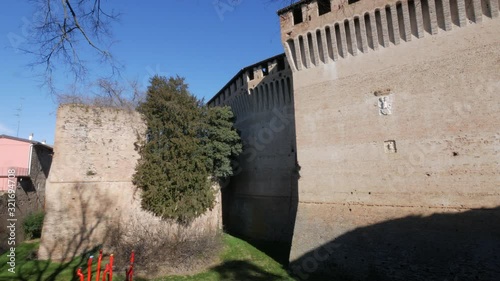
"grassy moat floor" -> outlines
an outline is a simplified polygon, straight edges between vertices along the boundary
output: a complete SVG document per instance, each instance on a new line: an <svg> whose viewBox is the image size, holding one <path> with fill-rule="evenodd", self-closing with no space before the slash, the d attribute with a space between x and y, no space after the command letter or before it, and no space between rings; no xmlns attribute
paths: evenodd
<svg viewBox="0 0 500 281"><path fill-rule="evenodd" d="M224 237L224 248L221 254L219 262L207 270L198 274L187 276L171 276L150 280L159 281L190 281L235 280L242 281L247 280L268 281L294 280L286 271L281 264L246 242L238 238L225 234ZM0 280L44 281L61 280L61 281L76 280L75 273L76 269L80 267L86 268L86 258L78 257L67 263L58 263L46 261L39 261L35 259L37 250L39 246L39 240L34 240L29 242L25 242L16 247L16 269L14 274L8 271L9 267L7 253L3 253L0 257ZM117 281L126 280L123 276L115 274L112 279ZM137 281L149 279L133 278Z"/></svg>

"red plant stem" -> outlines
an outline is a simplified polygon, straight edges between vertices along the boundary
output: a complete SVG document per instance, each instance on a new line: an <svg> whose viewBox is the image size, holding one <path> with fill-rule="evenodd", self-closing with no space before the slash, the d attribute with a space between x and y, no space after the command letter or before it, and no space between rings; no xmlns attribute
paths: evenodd
<svg viewBox="0 0 500 281"><path fill-rule="evenodd" d="M91 281L92 275L92 264L93 256L90 256L88 260L87 278L87 281Z"/></svg>
<svg viewBox="0 0 500 281"><path fill-rule="evenodd" d="M80 281L84 281L84 276L82 272L82 270L80 267L77 271L76 275L78 276Z"/></svg>
<svg viewBox="0 0 500 281"><path fill-rule="evenodd" d="M113 277L113 269L114 255L112 254L110 255L109 270L109 281L112 281Z"/></svg>
<svg viewBox="0 0 500 281"><path fill-rule="evenodd" d="M105 269L103 273L102 281L106 281L107 277L109 273L109 264L110 263L106 264Z"/></svg>
<svg viewBox="0 0 500 281"><path fill-rule="evenodd" d="M98 261L97 264L96 281L99 281L100 277L101 269L102 253L102 248L99 253Z"/></svg>
<svg viewBox="0 0 500 281"><path fill-rule="evenodd" d="M135 255L134 251L132 251L130 259L130 264L128 270L126 270L126 275L127 281L132 281L133 279L133 267L135 256Z"/></svg>

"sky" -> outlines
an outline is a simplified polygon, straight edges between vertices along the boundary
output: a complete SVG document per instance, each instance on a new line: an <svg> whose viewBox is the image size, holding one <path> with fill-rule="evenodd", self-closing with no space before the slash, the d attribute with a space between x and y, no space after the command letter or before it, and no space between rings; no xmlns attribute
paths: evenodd
<svg viewBox="0 0 500 281"><path fill-rule="evenodd" d="M283 1L261 0L151 0L145 1L121 0L105 0L103 4L121 14L119 21L111 25L114 43L111 50L114 56L123 66L122 75L128 79L136 79L140 84L142 89L146 89L149 78L156 74L165 76L178 75L184 77L194 95L207 101L214 95L242 68L283 52L280 40L279 20L276 11L286 5ZM28 67L34 58L16 48L26 48L26 38L33 18L34 6L27 0L6 0L0 14L0 133L26 138L33 133L35 140L53 144L54 139L57 105L55 100L42 85L40 77L42 69ZM56 77L58 86L64 87L72 82L71 78L61 75Z"/></svg>

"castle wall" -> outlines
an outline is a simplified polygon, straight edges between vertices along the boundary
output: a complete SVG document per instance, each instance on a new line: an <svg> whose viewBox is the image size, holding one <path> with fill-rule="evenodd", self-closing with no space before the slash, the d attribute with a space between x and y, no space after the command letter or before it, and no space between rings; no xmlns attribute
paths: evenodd
<svg viewBox="0 0 500 281"><path fill-rule="evenodd" d="M299 200L291 253L292 269L301 279L308 279L320 271L347 275L360 280L378 278L385 280L441 280L457 278L491 280L500 272L498 257L494 253L500 251L500 226L488 223L499 219L500 193L500 137L498 133L500 126L500 24L497 1L461 0L369 1L361 0L348 9L332 11L321 16L314 14L316 1L304 1L298 5L303 12L304 22L293 25L293 10L281 10L282 40L292 69L297 142L298 164L301 168L298 194Z"/></svg>
<svg viewBox="0 0 500 281"><path fill-rule="evenodd" d="M38 190L33 188L33 185L29 178L23 178L23 180L17 182L16 195L15 199L16 207L15 217L16 221L15 233L16 245L18 245L25 240L25 235L23 227L23 223L28 215L41 211L43 211L43 189ZM4 252L12 246L8 244L9 240L8 239L10 232L7 227L11 223L7 220L10 218L7 206L9 206L8 192L0 192L0 206L5 207L0 210L0 228L3 230L0 233L0 252Z"/></svg>
<svg viewBox="0 0 500 281"><path fill-rule="evenodd" d="M53 161L46 187L46 213L39 252L39 259L65 260L70 259L97 246L106 246L112 236L117 237L119 229L134 229L136 237L140 237L142 230L150 232L157 228L170 229L161 233L181 234L190 236L218 232L221 226L221 217L220 194L213 210L206 213L186 227L170 222L163 221L140 208L140 191L131 183L138 157L137 146L139 139L143 138L146 127L140 115L136 112L116 109L75 105L64 105L58 108Z"/></svg>
<svg viewBox="0 0 500 281"><path fill-rule="evenodd" d="M243 152L234 164L235 168L235 174L223 189L223 201L224 227L232 233L254 240L284 242L290 245L295 217L297 195L297 185L295 131L292 88L291 71L282 54L248 67L239 72L208 104L215 106L220 105L229 105L236 116L235 127L240 133L244 146Z"/></svg>

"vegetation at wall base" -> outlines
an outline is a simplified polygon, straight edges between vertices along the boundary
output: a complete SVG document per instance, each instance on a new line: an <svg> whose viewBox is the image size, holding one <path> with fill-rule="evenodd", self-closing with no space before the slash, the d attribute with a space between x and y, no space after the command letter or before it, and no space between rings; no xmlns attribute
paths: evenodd
<svg viewBox="0 0 500 281"><path fill-rule="evenodd" d="M224 243L224 250L220 257L220 262L203 272L187 276L171 276L155 279L153 281L199 281L236 280L240 281L249 280L271 280L275 281L288 280L294 280L281 265L258 250L246 242L235 237L225 234L223 239ZM67 263L57 263L46 261L40 261L36 260L36 252L39 246L39 240L21 243L16 249L16 273L13 274L7 271L8 266L6 254L2 253L0 256L0 280L15 280L36 281L40 280L49 281L61 281L76 280L74 274L79 267L86 268L87 257L91 254L97 256L99 252L89 253L83 257L77 257ZM119 273L112 279L118 281L125 280L124 276ZM149 279L133 277L137 281Z"/></svg>
<svg viewBox="0 0 500 281"><path fill-rule="evenodd" d="M181 223L188 223L213 207L215 198L212 183L208 180L231 175L230 158L238 155L241 151L241 145L239 137L236 131L232 126L232 113L229 108L214 109L206 107L188 91L188 86L181 77L156 77L151 78L151 84L148 88L145 101L138 106L138 110L144 117L147 127L146 137L139 150L141 158L138 163L133 179L135 185L143 190L141 203L143 208L165 219L174 219Z"/></svg>
<svg viewBox="0 0 500 281"><path fill-rule="evenodd" d="M26 216L23 222L23 228L26 241L27 240L38 238L40 238L42 230L45 213L43 211L39 211L30 214Z"/></svg>

